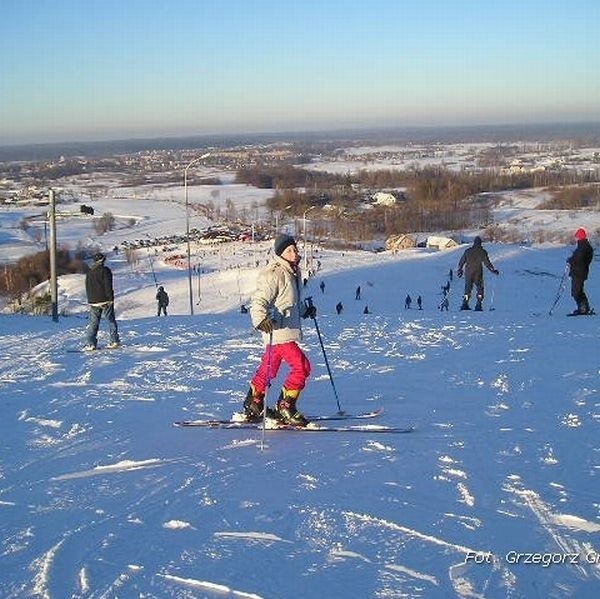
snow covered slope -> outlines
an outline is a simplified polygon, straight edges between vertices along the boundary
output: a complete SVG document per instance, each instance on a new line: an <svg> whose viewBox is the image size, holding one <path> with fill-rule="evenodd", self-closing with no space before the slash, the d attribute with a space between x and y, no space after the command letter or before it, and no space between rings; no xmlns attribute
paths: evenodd
<svg viewBox="0 0 600 599"><path fill-rule="evenodd" d="M85 354L66 351L81 346L85 314L76 310L56 323L47 318L0 315L0 575L3 597L224 597L298 598L347 597L597 597L600 590L600 506L598 495L600 419L598 342L600 317L565 318L573 306L567 292L549 317L570 248L487 245L501 277L487 276L485 312L458 312L462 281L452 281L450 312L439 312L440 290L461 254L415 251L404 254L323 253L321 270L306 288L319 308L318 321L344 411L385 408L377 423L417 427L410 435L267 433L265 449L261 451L261 432L178 429L171 422L183 418L226 417L239 408L261 353L260 342L239 306L253 285L254 268L226 269L205 276L198 315L186 316L185 276L169 279L168 289L182 308L158 320L154 315L154 283L145 272L117 271L122 349ZM328 414L337 409L314 326L306 321L305 347L313 363L313 374L300 402L306 414ZM405 294L422 295L424 310L403 310ZM592 301L600 296L600 278L595 264L588 287ZM345 305L340 316L333 309L339 300ZM362 300L354 300L356 286L361 285ZM279 379L271 388L271 402L278 391ZM103 323L100 346L108 339ZM62 281L65 302L69 283Z"/></svg>

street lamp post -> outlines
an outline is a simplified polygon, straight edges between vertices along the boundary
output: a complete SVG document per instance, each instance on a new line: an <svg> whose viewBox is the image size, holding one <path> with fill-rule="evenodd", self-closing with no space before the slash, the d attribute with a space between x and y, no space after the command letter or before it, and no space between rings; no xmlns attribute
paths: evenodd
<svg viewBox="0 0 600 599"><path fill-rule="evenodd" d="M283 209L276 212L275 213L275 237L279 232L279 223L280 219L284 212L293 206L293 204L288 204L288 205L283 208Z"/></svg>
<svg viewBox="0 0 600 599"><path fill-rule="evenodd" d="M304 260L304 277L308 271L308 258L307 247L306 224L306 214L311 210L317 207L313 205L304 211L303 216L303 238Z"/></svg>
<svg viewBox="0 0 600 599"><path fill-rule="evenodd" d="M188 192L188 186L187 182L188 178L188 172L191 166L210 156L210 152L208 152L199 157L194 159L187 164L184 171L184 188L186 212L186 229L187 251L187 265L188 273L189 295L190 316L194 314L193 303L192 277L191 266L190 228L190 226Z"/></svg>

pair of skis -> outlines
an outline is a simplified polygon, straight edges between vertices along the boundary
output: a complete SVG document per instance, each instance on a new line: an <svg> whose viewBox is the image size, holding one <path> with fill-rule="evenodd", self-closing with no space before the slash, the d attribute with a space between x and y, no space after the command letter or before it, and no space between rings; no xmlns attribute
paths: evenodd
<svg viewBox="0 0 600 599"><path fill-rule="evenodd" d="M311 297L305 297L304 302L307 309L313 309L311 317L314 323L328 373L336 400L338 411L335 415L327 416L308 417L309 423L305 426L300 426L285 424L267 417L263 422L248 422L242 414L237 414L230 420L195 420L174 422L177 427L195 427L236 430L251 429L259 429L273 431L318 432L392 433L410 433L415 429L411 426L403 427L396 427L366 424L360 425L330 425L321 423L330 421L365 420L377 417L382 413L382 409L358 414L347 414L341 410L339 398L334 382L316 317L316 311ZM271 331L268 347L272 346L273 340ZM270 371L270 354L267 372Z"/></svg>
<svg viewBox="0 0 600 599"><path fill-rule="evenodd" d="M331 425L322 423L345 421L357 421L368 420L378 417L383 412L382 408L377 410L356 414L348 414L341 412L328 416L316 416L308 419L310 423L304 427L284 424L275 420L267 419L266 431L324 432L337 432L382 433L395 434L412 432L415 428L411 426L403 427L396 427L370 424L350 425ZM249 422L240 414L236 414L229 420L210 419L206 420L187 420L174 422L175 426L184 428L189 427L235 430L258 429L262 428L262 422Z"/></svg>

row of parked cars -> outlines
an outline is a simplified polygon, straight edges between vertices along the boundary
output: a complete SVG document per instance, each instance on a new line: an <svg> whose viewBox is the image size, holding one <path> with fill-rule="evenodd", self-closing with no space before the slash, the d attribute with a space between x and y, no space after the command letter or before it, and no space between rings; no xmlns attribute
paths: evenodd
<svg viewBox="0 0 600 599"><path fill-rule="evenodd" d="M214 225L201 230L195 228L190 230L190 241L209 244L229 242L238 240L245 241L258 241L265 238L264 234L255 230L253 235L250 227L243 225ZM115 251L121 250L158 247L162 247L163 251L169 251L176 248L172 247L187 242L187 235L180 235L163 236L155 238L147 238L137 239L132 241L126 240L121 243L121 248L114 247Z"/></svg>

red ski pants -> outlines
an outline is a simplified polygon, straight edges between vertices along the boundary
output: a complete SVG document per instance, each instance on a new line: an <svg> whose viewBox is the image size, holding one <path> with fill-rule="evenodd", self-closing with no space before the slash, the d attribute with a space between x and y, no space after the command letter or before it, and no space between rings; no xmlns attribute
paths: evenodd
<svg viewBox="0 0 600 599"><path fill-rule="evenodd" d="M253 385L257 391L264 392L267 386L267 382L271 381L276 377L283 360L291 369L282 385L288 390L295 390L299 391L303 389L311 370L311 366L309 361L295 341L285 343L272 345L267 345L259 367L252 380Z"/></svg>

